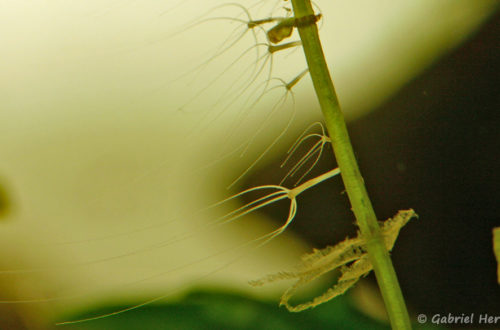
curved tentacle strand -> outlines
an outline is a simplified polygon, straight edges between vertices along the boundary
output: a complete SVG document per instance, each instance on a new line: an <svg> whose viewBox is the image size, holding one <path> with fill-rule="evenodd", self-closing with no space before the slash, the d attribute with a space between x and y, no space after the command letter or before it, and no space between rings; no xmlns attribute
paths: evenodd
<svg viewBox="0 0 500 330"><path fill-rule="evenodd" d="M281 181L280 185L284 183L287 179L292 177L314 157L314 159L312 163L295 183L295 186L302 181L307 174L315 167L322 155L325 145L331 142L330 138L326 134L324 129L321 123L317 122L309 126L302 134L287 152L288 154L280 167L284 167L290 160L302 143L311 138L320 138L297 162L286 174ZM306 134L310 129L318 124L321 129L321 134L314 133Z"/></svg>

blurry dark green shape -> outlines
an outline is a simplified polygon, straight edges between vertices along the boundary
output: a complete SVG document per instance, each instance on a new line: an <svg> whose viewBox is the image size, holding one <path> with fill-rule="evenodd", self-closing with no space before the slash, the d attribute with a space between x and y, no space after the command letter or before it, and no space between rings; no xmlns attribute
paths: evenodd
<svg viewBox="0 0 500 330"><path fill-rule="evenodd" d="M61 329L82 330L112 330L116 329L127 330L171 329L184 330L229 329L233 330L254 329L292 330L315 329L345 329L352 330L371 329L375 330L389 329L389 325L370 318L362 313L344 296L310 310L299 313L290 313L284 308L279 308L276 302L264 302L230 293L211 291L194 291L185 297L182 301L174 303L149 305L132 311L98 320L69 325L60 326ZM83 318L110 313L130 306L107 306L90 313L73 317L73 319ZM417 329L436 329L436 327L417 327Z"/></svg>
<svg viewBox="0 0 500 330"><path fill-rule="evenodd" d="M0 220L2 220L6 215L9 211L11 207L10 202L7 191L5 187L0 180Z"/></svg>

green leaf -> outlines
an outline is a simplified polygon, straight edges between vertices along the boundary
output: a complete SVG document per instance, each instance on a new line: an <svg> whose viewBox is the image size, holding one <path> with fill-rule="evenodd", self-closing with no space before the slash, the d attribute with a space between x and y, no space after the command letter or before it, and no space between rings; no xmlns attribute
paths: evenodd
<svg viewBox="0 0 500 330"><path fill-rule="evenodd" d="M494 251L497 261L497 272L498 282L500 285L500 227L496 227L493 231L493 243Z"/></svg>
<svg viewBox="0 0 500 330"><path fill-rule="evenodd" d="M165 329L188 330L223 329L232 330L271 329L275 330L334 329L360 330L365 329L382 330L389 329L389 325L373 319L360 312L347 296L343 296L333 301L310 310L299 313L290 313L284 308L279 308L277 301L270 301L264 302L235 294L217 291L195 291L186 296L183 300L174 303L156 304L146 306L121 314L97 320L63 326L62 329L81 330L148 330ZM106 307L72 318L74 319L83 318L110 313L130 306L106 306ZM415 327L420 329L424 327Z"/></svg>

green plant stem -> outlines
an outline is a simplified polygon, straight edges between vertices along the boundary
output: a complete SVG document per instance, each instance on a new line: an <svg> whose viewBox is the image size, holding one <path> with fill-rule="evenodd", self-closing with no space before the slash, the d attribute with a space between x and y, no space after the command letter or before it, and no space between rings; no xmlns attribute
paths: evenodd
<svg viewBox="0 0 500 330"><path fill-rule="evenodd" d="M348 134L345 122L324 56L318 33L317 27L313 19L314 13L310 0L292 0L292 3L297 25L310 74L325 120L327 129L331 139L334 152L349 199L361 233L368 243L366 248L376 276L393 329L411 329L411 325L406 307L396 274L384 242L377 219L367 192L355 158L353 150Z"/></svg>

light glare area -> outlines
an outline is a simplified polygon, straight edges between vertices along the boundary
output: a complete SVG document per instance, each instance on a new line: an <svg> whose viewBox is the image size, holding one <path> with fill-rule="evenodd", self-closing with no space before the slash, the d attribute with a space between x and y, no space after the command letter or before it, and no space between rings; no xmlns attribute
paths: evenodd
<svg viewBox="0 0 500 330"><path fill-rule="evenodd" d="M12 211L0 222L1 269L2 287L16 287L0 300L47 300L47 304L36 304L42 315L53 315L104 299L124 298L132 303L162 296L174 297L194 285L222 285L255 295L277 297L287 285L280 283L256 290L247 281L293 266L310 247L288 232L256 250L263 240L255 240L279 227L255 212L230 223L213 224L224 215L242 206L236 199L214 208L207 207L239 191L245 177L226 190L243 172L255 170L271 159L285 159L285 152L305 127L322 118L307 74L288 93L286 87L307 68L299 46L271 53L264 33L277 22L270 22L248 30L248 21L290 15L289 1L155 1L151 0L133 1L14 1L0 0L0 184L5 186L12 202ZM318 24L340 101L350 120L375 108L431 63L465 39L491 13L496 1L338 1L317 1L323 17ZM255 162L273 141L277 143L259 162ZM296 31L280 45L299 40Z"/></svg>

